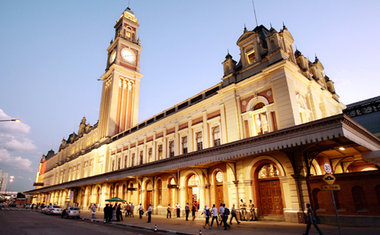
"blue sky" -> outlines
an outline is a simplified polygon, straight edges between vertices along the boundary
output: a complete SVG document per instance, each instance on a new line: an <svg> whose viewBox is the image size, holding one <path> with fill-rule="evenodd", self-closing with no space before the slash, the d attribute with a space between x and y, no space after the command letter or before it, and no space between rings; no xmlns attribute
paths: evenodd
<svg viewBox="0 0 380 235"><path fill-rule="evenodd" d="M84 115L90 124L97 123L102 83L96 80L104 73L107 57L106 49L114 34L113 25L129 3L124 0L98 0L66 1L50 0L18 1L2 0L0 6L0 120L10 117L22 119L22 123L0 123L0 169L16 177L10 190L22 191L32 188L41 155L51 149L57 151L62 138L67 138L70 133L77 132L80 121ZM137 16L140 26L138 34L142 42L141 71L145 76L141 79L139 122L144 120L220 82L223 70L221 64L228 50L235 60L239 60L239 50L235 43L243 31L244 25L250 30L256 27L251 0L130 0L130 6ZM380 1L321 0L317 1L295 0L290 1L274 0L255 0L258 22L269 28L271 23L278 31L285 24L295 40L294 45L312 61L316 54L325 68L325 72L334 82L341 101L347 104L379 95L380 76L377 72L380 50L379 42Z"/></svg>

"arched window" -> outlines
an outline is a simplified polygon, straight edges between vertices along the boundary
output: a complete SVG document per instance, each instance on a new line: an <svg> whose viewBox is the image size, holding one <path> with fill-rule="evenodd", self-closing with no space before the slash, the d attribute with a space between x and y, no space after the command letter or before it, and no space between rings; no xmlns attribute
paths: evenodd
<svg viewBox="0 0 380 235"><path fill-rule="evenodd" d="M279 171L274 164L269 163L262 166L258 174L258 178L261 179L277 177L279 176Z"/></svg>
<svg viewBox="0 0 380 235"><path fill-rule="evenodd" d="M214 146L219 146L220 144L220 130L219 126L215 127L213 129L213 142Z"/></svg>
<svg viewBox="0 0 380 235"><path fill-rule="evenodd" d="M360 210L366 209L366 201L364 192L362 188L363 187L358 186L354 186L352 189L352 194L353 200L355 207L356 211L362 211Z"/></svg>

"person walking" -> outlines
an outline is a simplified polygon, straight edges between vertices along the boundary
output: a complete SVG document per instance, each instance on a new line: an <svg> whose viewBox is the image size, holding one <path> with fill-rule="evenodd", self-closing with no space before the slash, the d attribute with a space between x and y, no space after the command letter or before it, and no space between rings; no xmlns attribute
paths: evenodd
<svg viewBox="0 0 380 235"><path fill-rule="evenodd" d="M231 215L230 222L229 222L232 226L232 220L234 217L236 221L239 225L240 223L238 220L236 212L235 204L234 203L231 209Z"/></svg>
<svg viewBox="0 0 380 235"><path fill-rule="evenodd" d="M176 205L176 208L177 218L180 218L180 206L178 202Z"/></svg>
<svg viewBox="0 0 380 235"><path fill-rule="evenodd" d="M152 209L151 204L149 204L148 211L147 210L148 219L147 223L151 223L151 217Z"/></svg>
<svg viewBox="0 0 380 235"><path fill-rule="evenodd" d="M169 202L167 209L167 218L171 218L171 207Z"/></svg>
<svg viewBox="0 0 380 235"><path fill-rule="evenodd" d="M143 208L141 203L140 202L138 210L139 212L139 218L142 219L142 215L144 214Z"/></svg>
<svg viewBox="0 0 380 235"><path fill-rule="evenodd" d="M205 226L204 224L203 228L206 229L206 224L210 230L211 228L209 222L209 218L211 214L210 210L207 208L207 205L205 205L205 208L201 214L201 215L204 214L205 216Z"/></svg>
<svg viewBox="0 0 380 235"><path fill-rule="evenodd" d="M317 224L316 219L316 217L312 209L311 210L311 206L308 202L306 205L307 209L307 219L306 217L307 222L306 233L305 231L304 235L308 235L310 230L311 225L312 223L320 235L323 235L322 231L320 229Z"/></svg>
<svg viewBox="0 0 380 235"><path fill-rule="evenodd" d="M230 229L230 225L228 225L228 222L227 222L229 214L230 214L230 210L224 205L226 204L223 204L224 209L223 216L224 230Z"/></svg>
<svg viewBox="0 0 380 235"><path fill-rule="evenodd" d="M222 224L223 219L222 218L224 210L223 203L221 203L219 209L219 223Z"/></svg>
<svg viewBox="0 0 380 235"><path fill-rule="evenodd" d="M94 203L91 208L92 214L92 221L95 219L96 209L97 208L95 203Z"/></svg>
<svg viewBox="0 0 380 235"><path fill-rule="evenodd" d="M218 218L218 210L215 206L215 204L213 204L213 206L211 210L212 214L211 226L211 228L215 219L217 226L218 227L219 227Z"/></svg>
<svg viewBox="0 0 380 235"><path fill-rule="evenodd" d="M187 203L185 207L186 221L188 221L189 214L190 210L189 203Z"/></svg>
<svg viewBox="0 0 380 235"><path fill-rule="evenodd" d="M197 204L193 203L192 208L192 221L194 221L196 216L195 213L196 215L197 208L196 210L196 205Z"/></svg>

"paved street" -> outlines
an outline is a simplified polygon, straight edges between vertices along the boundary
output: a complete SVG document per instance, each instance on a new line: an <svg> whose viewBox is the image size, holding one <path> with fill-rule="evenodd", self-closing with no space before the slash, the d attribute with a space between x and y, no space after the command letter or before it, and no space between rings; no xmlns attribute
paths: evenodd
<svg viewBox="0 0 380 235"><path fill-rule="evenodd" d="M87 211L80 213L84 220L66 219L62 219L58 216L43 215L40 212L16 208L10 208L0 211L0 234L61 234L82 234L80 235L89 234L173 234L177 232L180 234L190 234L197 235L201 229L203 235L209 235L232 234L244 235L253 234L257 235L288 234L303 234L306 225L282 222L265 221L243 222L239 225L235 223L232 225L231 230L226 231L214 226L211 230L203 229L204 218L199 218L194 221L185 221L184 218L176 219L178 218L167 219L162 216L152 216L152 223L148 225L146 215L140 220L137 215L133 218L129 217L122 222L112 222L112 224L103 224L103 213L97 213L96 218L96 222L90 222L91 214ZM380 234L380 227L343 227L341 235L352 235L357 234L374 235ZM338 234L337 226L327 225L320 225L325 235L333 235ZM153 230L155 223L160 232L155 233ZM311 234L318 234L312 226Z"/></svg>
<svg viewBox="0 0 380 235"><path fill-rule="evenodd" d="M74 235L79 234L84 235L89 234L93 235L110 234L114 235L121 234L134 235L139 234L143 235L154 234L161 234L139 229L120 227L121 226L99 224L75 219L63 219L59 216L53 216L41 214L40 212L16 208L7 208L0 211L0 235L14 235L23 234L30 235L53 234L57 234Z"/></svg>

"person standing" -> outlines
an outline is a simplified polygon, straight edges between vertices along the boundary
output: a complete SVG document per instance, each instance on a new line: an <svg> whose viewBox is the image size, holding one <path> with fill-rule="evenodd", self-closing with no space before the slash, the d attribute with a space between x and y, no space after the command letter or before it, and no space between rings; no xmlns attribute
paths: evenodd
<svg viewBox="0 0 380 235"><path fill-rule="evenodd" d="M185 207L186 219L187 222L188 220L190 210L189 203L187 203Z"/></svg>
<svg viewBox="0 0 380 235"><path fill-rule="evenodd" d="M195 219L195 214L197 210L196 208L196 204L194 202L192 205L192 221L196 220Z"/></svg>
<svg viewBox="0 0 380 235"><path fill-rule="evenodd" d="M228 225L228 222L227 222L229 214L230 214L230 210L224 205L226 204L223 204L224 211L223 214L223 218L224 228L225 230L230 229L230 225Z"/></svg>
<svg viewBox="0 0 380 235"><path fill-rule="evenodd" d="M240 201L241 202L240 205L240 211L241 211L240 215L240 219L241 221L245 220L245 221L247 220L246 216L247 210L246 212L246 207L247 207L245 202L244 202L242 198Z"/></svg>
<svg viewBox="0 0 380 235"><path fill-rule="evenodd" d="M106 205L103 210L104 214L104 222L108 222L108 208L109 204L106 204Z"/></svg>
<svg viewBox="0 0 380 235"><path fill-rule="evenodd" d="M180 218L180 206L178 202L176 205L177 218Z"/></svg>
<svg viewBox="0 0 380 235"><path fill-rule="evenodd" d="M307 222L306 233L305 231L304 235L308 235L310 230L310 229L312 223L320 235L323 235L322 231L321 231L316 222L316 217L312 209L311 210L311 206L308 202L306 205L307 209L307 219L306 217Z"/></svg>
<svg viewBox="0 0 380 235"><path fill-rule="evenodd" d="M142 219L142 215L144 214L143 208L141 203L140 202L138 210L139 212L139 218Z"/></svg>
<svg viewBox="0 0 380 235"><path fill-rule="evenodd" d="M151 223L151 217L152 209L151 204L149 204L148 211L147 210L148 219L147 223Z"/></svg>
<svg viewBox="0 0 380 235"><path fill-rule="evenodd" d="M167 209L167 218L171 218L171 207L169 202Z"/></svg>
<svg viewBox="0 0 380 235"><path fill-rule="evenodd" d="M214 203L211 211L212 213L211 228L215 219L217 226L218 227L219 227L218 218L218 210L215 206L215 205Z"/></svg>
<svg viewBox="0 0 380 235"><path fill-rule="evenodd" d="M249 204L249 219L250 221L254 221L255 219L255 212L254 205L252 201L253 200L248 200L250 201Z"/></svg>
<svg viewBox="0 0 380 235"><path fill-rule="evenodd" d="M205 208L201 214L201 215L204 214L205 216L205 226L204 224L203 228L206 229L206 224L210 230L211 228L209 222L209 218L211 214L210 210L207 208L207 205L205 205Z"/></svg>
<svg viewBox="0 0 380 235"><path fill-rule="evenodd" d="M95 218L96 210L96 204L94 203L91 208L92 214L92 220L96 219Z"/></svg>
<svg viewBox="0 0 380 235"><path fill-rule="evenodd" d="M130 216L133 217L134 217L134 207L135 207L133 203L130 202Z"/></svg>
<svg viewBox="0 0 380 235"><path fill-rule="evenodd" d="M233 206L231 210L231 215L230 222L229 222L232 226L232 219L235 218L235 219L239 225L241 223L238 221L236 211L235 204L233 204Z"/></svg>
<svg viewBox="0 0 380 235"><path fill-rule="evenodd" d="M121 204L119 204L116 209L116 213L117 221L123 221L123 219L121 209Z"/></svg>

